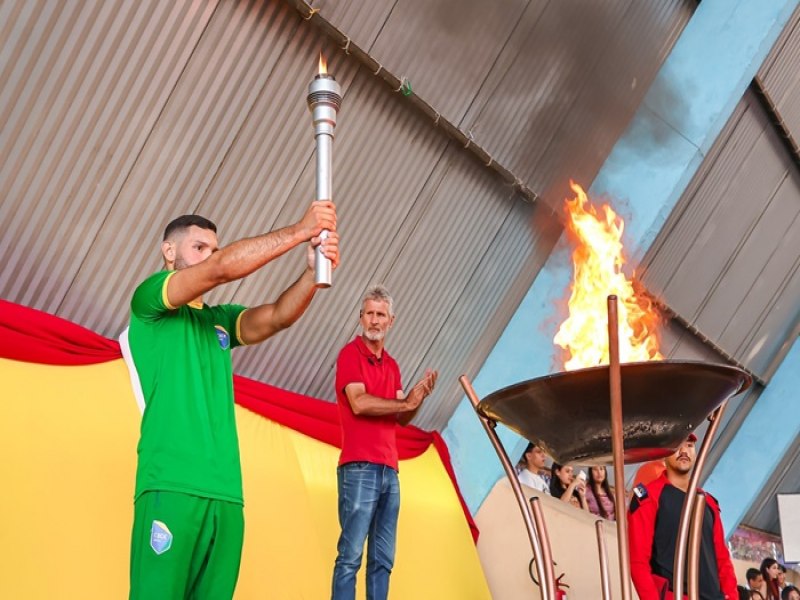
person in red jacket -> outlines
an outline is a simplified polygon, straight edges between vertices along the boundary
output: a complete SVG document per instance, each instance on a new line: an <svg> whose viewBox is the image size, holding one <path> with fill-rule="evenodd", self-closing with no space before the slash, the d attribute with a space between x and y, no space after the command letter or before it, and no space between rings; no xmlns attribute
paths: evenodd
<svg viewBox="0 0 800 600"><path fill-rule="evenodd" d="M666 470L661 476L648 484L640 484L635 487L628 514L631 576L640 600L672 600L673 564L681 511L696 457L695 443L698 439L691 433L674 454L665 459ZM718 503L709 493L697 490L707 496L702 529L699 571L699 595L702 600L736 600L738 596L736 577L725 541Z"/></svg>

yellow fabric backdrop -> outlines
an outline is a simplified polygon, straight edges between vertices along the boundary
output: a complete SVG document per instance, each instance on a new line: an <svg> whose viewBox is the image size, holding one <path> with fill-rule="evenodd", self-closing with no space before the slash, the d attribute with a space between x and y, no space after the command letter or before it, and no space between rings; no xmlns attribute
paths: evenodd
<svg viewBox="0 0 800 600"><path fill-rule="evenodd" d="M129 385L127 369L121 360L91 366L67 367L39 365L0 359L0 484L0 599L110 599L127 597L129 546L139 413ZM322 599L328 597L338 531L335 468L339 450L237 407L245 491L245 544L236 599ZM419 458L401 462L401 506L397 555L390 596L394 599L483 599L491 597L456 493L433 447ZM359 580L359 597L364 598L363 568Z"/></svg>

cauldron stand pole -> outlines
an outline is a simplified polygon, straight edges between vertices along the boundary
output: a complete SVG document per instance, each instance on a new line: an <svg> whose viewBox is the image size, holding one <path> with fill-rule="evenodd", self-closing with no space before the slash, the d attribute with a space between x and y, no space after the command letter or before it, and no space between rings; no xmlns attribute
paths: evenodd
<svg viewBox="0 0 800 600"><path fill-rule="evenodd" d="M602 593L602 600L611 600L610 576L609 573L608 556L606 546L603 520L599 518L595 523L598 547L598 552L600 564L601 587Z"/></svg>
<svg viewBox="0 0 800 600"><path fill-rule="evenodd" d="M542 600L555 600L555 581L552 562L546 565L541 544L542 540L537 531L531 507L525 497L513 466L495 430L496 422L484 416L478 409L479 400L471 384L466 375L461 375L459 381L481 422L500 460L516 498L523 517L530 542L539 579L539 586Z"/></svg>
<svg viewBox="0 0 800 600"><path fill-rule="evenodd" d="M703 515L705 511L706 501L704 494L700 493L696 495L692 513L689 540L687 575L687 594L689 600L699 600L699 560L702 531Z"/></svg>
<svg viewBox="0 0 800 600"><path fill-rule="evenodd" d="M632 594L630 570L630 562L625 505L624 445L623 432L621 369L620 364L618 330L617 298L614 294L607 297L608 323L609 361L610 410L611 418L612 446L615 482L615 504L617 508L617 516L616 523L617 527L621 591L623 600L631 600Z"/></svg>

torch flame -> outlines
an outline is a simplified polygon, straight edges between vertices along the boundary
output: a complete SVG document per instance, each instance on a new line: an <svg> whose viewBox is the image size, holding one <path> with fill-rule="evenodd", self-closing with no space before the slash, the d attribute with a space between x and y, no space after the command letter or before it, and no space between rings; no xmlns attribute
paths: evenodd
<svg viewBox="0 0 800 600"><path fill-rule="evenodd" d="M609 363L607 316L607 297L612 294L618 297L619 342L620 362L633 362L663 359L658 348L658 336L656 328L662 319L650 300L642 294L637 294L633 284L620 269L625 262L621 239L625 223L607 204L602 206L603 216L591 205L587 205L587 196L579 185L570 180L570 186L577 196L565 202L568 236L578 244L573 253L574 276L569 303L569 316L561 325L553 342L565 349L569 356L564 365L566 371Z"/></svg>
<svg viewBox="0 0 800 600"><path fill-rule="evenodd" d="M326 60L320 51L319 62L319 67L318 73L322 75L323 74L327 74L327 64Z"/></svg>

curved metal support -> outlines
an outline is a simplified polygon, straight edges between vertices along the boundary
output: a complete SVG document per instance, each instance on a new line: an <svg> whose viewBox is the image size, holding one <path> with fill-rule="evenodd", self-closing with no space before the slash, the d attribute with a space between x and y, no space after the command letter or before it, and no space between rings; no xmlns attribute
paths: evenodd
<svg viewBox="0 0 800 600"><path fill-rule="evenodd" d="M617 507L625 507L624 441L623 434L621 371L619 354L617 298L614 294L607 297L608 323L610 407L611 417L612 445L615 482L615 503ZM627 524L627 518L622 514L616 519L618 538L618 544L621 590L622 600L631 600L632 592Z"/></svg>
<svg viewBox="0 0 800 600"><path fill-rule="evenodd" d="M595 523L597 538L600 568L602 596L602 600L611 600L611 593L609 573L608 557L607 552L604 535L604 525L602 520L597 520Z"/></svg>
<svg viewBox="0 0 800 600"><path fill-rule="evenodd" d="M700 493L696 497L692 512L692 520L690 529L687 568L687 591L689 600L699 600L699 560L703 520L706 503L706 499L704 494Z"/></svg>
<svg viewBox="0 0 800 600"><path fill-rule="evenodd" d="M552 591L554 599L556 587L551 548L541 504L540 498L536 497L531 497L530 502L537 534L539 538L542 554L542 561L544 566L545 578L545 588Z"/></svg>
<svg viewBox="0 0 800 600"><path fill-rule="evenodd" d="M673 591L676 598L681 598L683 594L684 570L687 543L691 514L697 494L697 487L702 469L713 439L720 424L721 417L728 402L726 399L708 418L710 422L708 429L701 444L692 473L682 509L676 545L675 556L673 566Z"/></svg>
<svg viewBox="0 0 800 600"><path fill-rule="evenodd" d="M547 585L547 577L543 554L536 528L531 508L524 495L513 466L499 438L494 430L494 423L481 414L478 408L479 400L471 384L466 376L462 375L459 379L461 385L474 408L496 452L510 483L523 517L533 553L540 584L539 586L542 600L555 600L555 590Z"/></svg>

